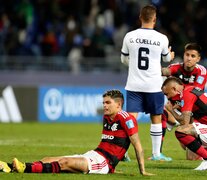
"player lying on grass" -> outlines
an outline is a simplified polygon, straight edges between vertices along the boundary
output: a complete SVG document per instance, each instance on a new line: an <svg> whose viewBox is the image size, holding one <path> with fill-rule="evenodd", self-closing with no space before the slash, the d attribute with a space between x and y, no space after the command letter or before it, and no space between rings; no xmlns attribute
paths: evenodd
<svg viewBox="0 0 207 180"><path fill-rule="evenodd" d="M165 105L166 109L179 121L180 125L176 128L175 133L176 137L182 145L186 147L195 153L203 158L202 163L194 170L207 170L207 150L205 149L207 146L207 93L206 93L198 87L192 86L185 87L183 83L179 78L174 77L170 77L165 80L162 86L162 92L166 95L168 99L175 97L180 98L180 105L172 105L170 101ZM174 110L175 108L180 110L181 114L177 114Z"/></svg>
<svg viewBox="0 0 207 180"><path fill-rule="evenodd" d="M62 172L81 173L91 173L101 174L114 173L116 167L119 162L124 156L125 152L128 150L130 143L133 145L135 152L138 164L139 170L142 175L154 175L145 171L144 158L144 153L140 141L138 134L138 127L136 119L133 116L122 110L124 99L123 94L118 90L110 90L103 94L103 107L104 111L103 122L102 138L100 143L96 149L89 151L84 154L80 155L67 156L51 157L46 157L39 161L31 163L24 163L20 162L16 157L11 164L0 161L0 169L4 172L13 172L11 171L22 173L58 173Z"/></svg>

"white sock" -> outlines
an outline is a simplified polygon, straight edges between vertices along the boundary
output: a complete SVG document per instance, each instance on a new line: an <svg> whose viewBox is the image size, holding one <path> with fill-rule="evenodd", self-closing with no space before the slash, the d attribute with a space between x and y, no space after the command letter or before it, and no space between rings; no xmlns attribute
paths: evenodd
<svg viewBox="0 0 207 180"><path fill-rule="evenodd" d="M160 156L161 141L162 139L162 125L161 123L159 124L151 124L150 133L152 141L152 152L153 156Z"/></svg>

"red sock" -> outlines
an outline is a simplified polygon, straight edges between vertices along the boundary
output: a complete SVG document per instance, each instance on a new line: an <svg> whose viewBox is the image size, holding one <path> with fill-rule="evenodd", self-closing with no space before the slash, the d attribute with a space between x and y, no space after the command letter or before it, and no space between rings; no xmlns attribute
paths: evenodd
<svg viewBox="0 0 207 180"><path fill-rule="evenodd" d="M43 163L39 161L37 162L33 162L33 164L31 166L31 172L34 173L42 173L43 169Z"/></svg>

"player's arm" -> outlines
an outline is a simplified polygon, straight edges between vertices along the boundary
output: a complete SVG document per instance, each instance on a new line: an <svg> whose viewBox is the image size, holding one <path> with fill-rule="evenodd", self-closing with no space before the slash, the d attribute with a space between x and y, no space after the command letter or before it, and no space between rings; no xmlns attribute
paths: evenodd
<svg viewBox="0 0 207 180"><path fill-rule="evenodd" d="M175 56L174 50L173 52L171 49L171 47L168 48L168 53L166 54L162 54L162 58L164 62L169 62L173 60Z"/></svg>
<svg viewBox="0 0 207 180"><path fill-rule="evenodd" d="M161 69L162 75L163 76L167 76L167 77L171 75L171 71L170 68L166 67Z"/></svg>
<svg viewBox="0 0 207 180"><path fill-rule="evenodd" d="M183 111L182 113L178 113L173 109L177 109L178 107L178 105L173 106L169 100L166 105L165 106L165 107L175 118L181 125L183 125L191 123L192 116L192 112L190 111Z"/></svg>
<svg viewBox="0 0 207 180"><path fill-rule="evenodd" d="M121 50L121 62L126 65L128 66L129 64L129 50L127 45L128 39L128 33L127 33L124 38Z"/></svg>
<svg viewBox="0 0 207 180"><path fill-rule="evenodd" d="M129 56L125 55L122 53L121 56L121 62L127 66L129 65Z"/></svg>
<svg viewBox="0 0 207 180"><path fill-rule="evenodd" d="M205 88L206 80L206 76L200 75L198 76L197 76L193 85L201 89L204 89Z"/></svg>
<svg viewBox="0 0 207 180"><path fill-rule="evenodd" d="M144 158L144 154L141 144L140 139L138 133L136 133L134 134L129 137L132 145L133 145L135 152L137 160L139 167L140 173L143 175L147 175L147 176L151 175L155 175L150 173L149 173L145 171Z"/></svg>

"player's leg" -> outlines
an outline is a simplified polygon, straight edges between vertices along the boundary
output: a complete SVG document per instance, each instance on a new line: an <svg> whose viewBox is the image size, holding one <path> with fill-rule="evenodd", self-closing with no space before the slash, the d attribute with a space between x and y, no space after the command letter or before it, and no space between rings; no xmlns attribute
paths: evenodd
<svg viewBox="0 0 207 180"><path fill-rule="evenodd" d="M79 172L79 173L81 172L88 173L89 169L88 168L88 162L86 158L84 157L65 157L61 159L58 162L60 166L61 171L63 171L75 173Z"/></svg>
<svg viewBox="0 0 207 180"><path fill-rule="evenodd" d="M52 162L57 161L64 157L65 156L59 156L55 157L45 157L39 161L43 162L41 163L48 163Z"/></svg>
<svg viewBox="0 0 207 180"><path fill-rule="evenodd" d="M198 137L201 135L196 129L198 128L199 131L199 128L202 129L202 132L205 128L207 131L207 127L206 125L202 126L204 125L199 126L199 125L194 126L194 122L193 124L183 125L178 127L175 132L176 138L185 146L193 152L200 156L205 160L207 160L207 151L203 145L202 144L202 139ZM203 134L206 136L207 136L207 134Z"/></svg>
<svg viewBox="0 0 207 180"><path fill-rule="evenodd" d="M159 92L155 93L145 93L145 102L144 106L145 110L146 113L150 113L151 122L150 133L152 141L152 156L151 160L159 160L166 161L170 161L173 159L164 156L164 155L160 153L162 137L162 131L161 114L163 114L164 104L164 96L162 92Z"/></svg>
<svg viewBox="0 0 207 180"><path fill-rule="evenodd" d="M186 159L189 160L203 160L203 158L198 155L190 150L190 149L186 147L185 151L186 149Z"/></svg>
<svg viewBox="0 0 207 180"><path fill-rule="evenodd" d="M58 162L59 161L56 161L48 163L43 163L40 161L38 161L30 163L24 163L20 161L16 158L14 158L13 161L13 170L14 172L23 173L59 173L61 170L60 166Z"/></svg>
<svg viewBox="0 0 207 180"><path fill-rule="evenodd" d="M164 141L165 133L166 135L167 123L168 115L166 110L164 110L162 116L161 115L162 129L162 138L160 151L162 154L162 148Z"/></svg>
<svg viewBox="0 0 207 180"><path fill-rule="evenodd" d="M14 172L15 171L21 173L58 173L62 171L73 172L71 173L84 172L88 173L88 161L83 157L63 157L58 160L59 161L55 161L48 163L44 163L40 161L35 162L31 163L23 163L16 158L14 158L13 163Z"/></svg>

